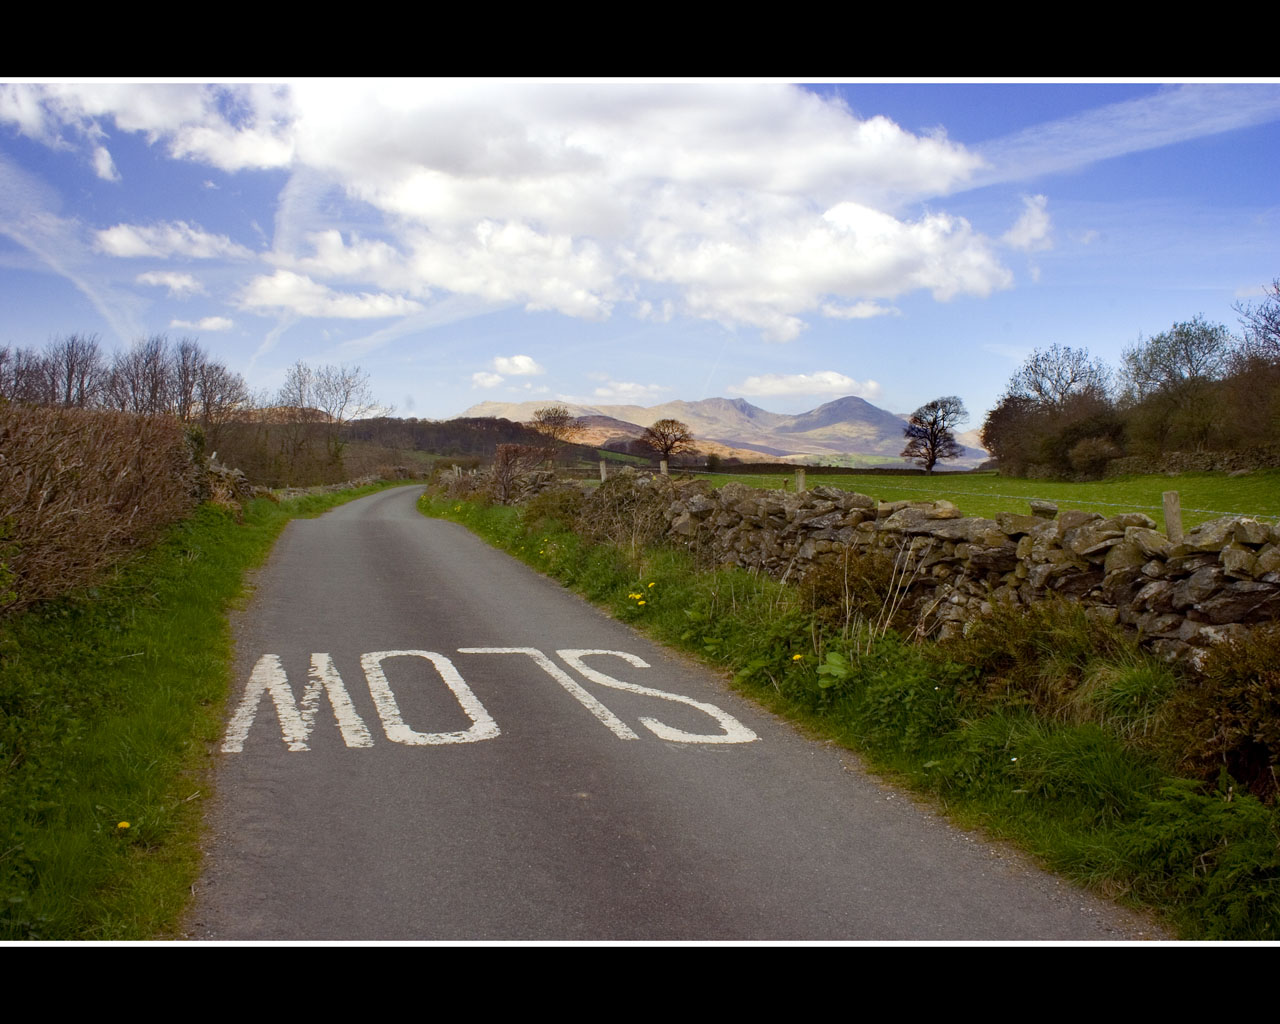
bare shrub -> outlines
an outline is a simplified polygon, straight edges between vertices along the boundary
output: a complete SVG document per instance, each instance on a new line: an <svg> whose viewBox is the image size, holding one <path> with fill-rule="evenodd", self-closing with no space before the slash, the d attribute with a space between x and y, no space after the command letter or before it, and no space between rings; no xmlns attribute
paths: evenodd
<svg viewBox="0 0 1280 1024"><path fill-rule="evenodd" d="M88 584L106 567L188 513L195 506L196 476L181 423L170 417L151 417L97 410L43 408L6 404L0 406L0 521L8 524L6 544L12 547L6 562L14 577L10 591L0 597L7 612Z"/></svg>

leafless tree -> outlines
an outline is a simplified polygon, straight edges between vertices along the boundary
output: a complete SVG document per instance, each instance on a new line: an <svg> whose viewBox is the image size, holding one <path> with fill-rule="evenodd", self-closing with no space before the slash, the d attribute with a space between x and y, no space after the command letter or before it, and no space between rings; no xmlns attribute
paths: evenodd
<svg viewBox="0 0 1280 1024"><path fill-rule="evenodd" d="M1047 349L1034 351L1010 381L1006 394L1014 397L1030 399L1043 409L1061 410L1070 400L1081 397L1104 399L1110 390L1111 372L1100 359L1091 359L1087 349L1078 349L1054 344Z"/></svg>
<svg viewBox="0 0 1280 1024"><path fill-rule="evenodd" d="M326 365L318 368L313 372L312 391L314 404L324 416L326 423L326 440L331 460L339 463L345 443L342 437L343 427L352 420L361 418L379 409L372 392L368 374L358 366L350 367L343 365Z"/></svg>
<svg viewBox="0 0 1280 1024"><path fill-rule="evenodd" d="M141 414L154 415L170 411L171 393L170 353L167 339L162 335L155 335L137 342L126 352L118 353L113 363L107 387L108 404L115 408Z"/></svg>
<svg viewBox="0 0 1280 1024"><path fill-rule="evenodd" d="M200 426L205 432L206 442L211 451L218 451L223 427L250 404L250 393L244 378L218 363L206 362L197 367L195 393Z"/></svg>
<svg viewBox="0 0 1280 1024"><path fill-rule="evenodd" d="M1280 278L1276 278L1264 291L1264 298L1260 303L1238 304L1232 306L1239 316L1244 333L1245 349L1248 354L1259 356L1274 362L1280 362Z"/></svg>
<svg viewBox="0 0 1280 1024"><path fill-rule="evenodd" d="M561 405L553 405L536 410L532 419L525 425L546 438L544 459L554 458L557 450L561 445L571 440L577 433L580 428L579 420L571 414L567 408Z"/></svg>
<svg viewBox="0 0 1280 1024"><path fill-rule="evenodd" d="M955 440L953 432L955 427L969 416L958 396L948 396L936 399L920 407L912 414L904 431L907 444L900 456L913 459L925 468L927 474L932 474L934 467L939 460L957 458L963 454L963 447Z"/></svg>
<svg viewBox="0 0 1280 1024"><path fill-rule="evenodd" d="M94 404L100 391L105 384L108 372L101 354L97 336L72 333L66 337L54 339L46 348L43 359L45 372L48 378L50 397L54 403L66 407L84 407Z"/></svg>

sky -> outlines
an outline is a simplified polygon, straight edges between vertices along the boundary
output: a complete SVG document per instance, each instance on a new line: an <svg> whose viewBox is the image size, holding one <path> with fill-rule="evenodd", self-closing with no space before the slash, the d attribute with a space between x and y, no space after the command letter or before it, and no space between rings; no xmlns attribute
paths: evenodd
<svg viewBox="0 0 1280 1024"><path fill-rule="evenodd" d="M1197 315L1240 331L1234 305L1258 300L1280 269L1280 81L905 82L310 79L243 82L47 81L0 83L0 345L36 348L72 332L95 334L109 353L156 334L192 338L261 393L276 391L293 363L358 365L393 415L447 419L484 400L650 405L678 399L742 398L773 412L797 413L849 394L902 414L944 394L960 396L976 429L1030 353L1054 344L1083 348L1116 368L1125 349Z"/></svg>

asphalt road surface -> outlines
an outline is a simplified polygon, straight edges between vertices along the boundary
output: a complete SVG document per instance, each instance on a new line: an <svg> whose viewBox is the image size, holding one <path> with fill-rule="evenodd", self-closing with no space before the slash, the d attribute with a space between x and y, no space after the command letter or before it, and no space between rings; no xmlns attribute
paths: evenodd
<svg viewBox="0 0 1280 1024"><path fill-rule="evenodd" d="M663 649L452 523L421 517L413 487L384 491L287 526L236 625L237 677L221 752L206 864L186 930L190 938L224 940L1109 940L1159 937L1148 924L958 830L861 771L849 753L812 740L728 690L721 676Z"/></svg>

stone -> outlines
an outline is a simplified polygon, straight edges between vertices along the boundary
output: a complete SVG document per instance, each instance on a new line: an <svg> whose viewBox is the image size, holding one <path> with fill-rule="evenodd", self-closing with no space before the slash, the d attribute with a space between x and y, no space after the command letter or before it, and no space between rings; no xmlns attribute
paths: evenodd
<svg viewBox="0 0 1280 1024"><path fill-rule="evenodd" d="M997 526L1002 532L1011 537L1020 536L1028 534L1038 526L1043 525L1043 520L1033 515L1022 515L1008 512L999 514L995 517Z"/></svg>
<svg viewBox="0 0 1280 1024"><path fill-rule="evenodd" d="M1038 499L1032 499L1030 503L1031 512L1034 516L1048 520L1053 520L1058 514L1059 509L1057 504L1049 501Z"/></svg>
<svg viewBox="0 0 1280 1024"><path fill-rule="evenodd" d="M1256 573L1258 558L1251 549L1235 541L1233 541L1221 550L1219 560L1224 570L1228 576L1239 579L1252 579Z"/></svg>
<svg viewBox="0 0 1280 1024"><path fill-rule="evenodd" d="M1210 622L1217 625L1233 622L1246 622L1251 623L1272 620L1280 616L1280 586L1262 582L1232 581L1219 594L1198 603L1199 609L1206 614Z"/></svg>
<svg viewBox="0 0 1280 1024"><path fill-rule="evenodd" d="M1177 610L1200 604L1221 588L1225 577L1224 571L1217 565L1201 568L1176 585L1172 600L1173 607Z"/></svg>
<svg viewBox="0 0 1280 1024"><path fill-rule="evenodd" d="M1252 545L1257 547L1267 543L1270 536L1270 527L1266 524L1251 518L1243 518L1236 521L1233 533L1234 540L1238 543Z"/></svg>
<svg viewBox="0 0 1280 1024"><path fill-rule="evenodd" d="M1136 543L1147 558L1154 558L1167 559L1173 546L1169 540L1157 530L1138 526L1125 527L1124 535L1126 542Z"/></svg>
<svg viewBox="0 0 1280 1024"><path fill-rule="evenodd" d="M1137 542L1125 539L1110 548L1104 561L1104 571L1109 574L1124 568L1140 569L1148 559Z"/></svg>

